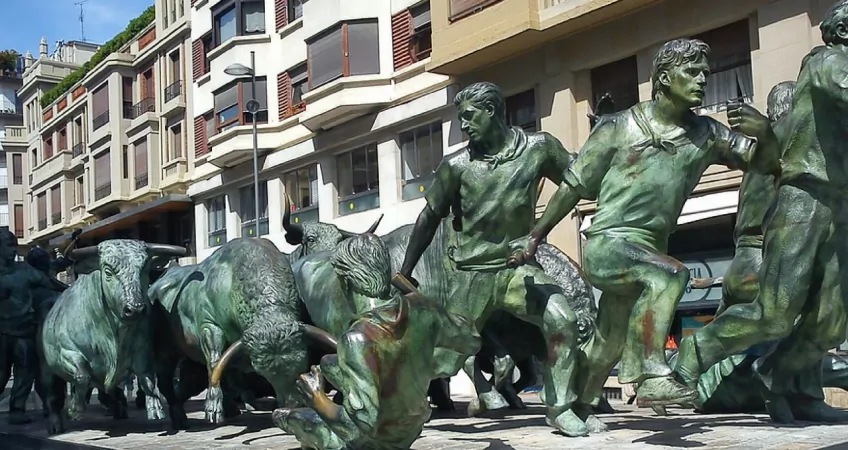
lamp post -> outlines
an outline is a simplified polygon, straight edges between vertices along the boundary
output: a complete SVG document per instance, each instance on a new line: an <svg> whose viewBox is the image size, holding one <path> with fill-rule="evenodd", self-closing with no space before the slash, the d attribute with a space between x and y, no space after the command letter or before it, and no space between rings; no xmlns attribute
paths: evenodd
<svg viewBox="0 0 848 450"><path fill-rule="evenodd" d="M251 99L245 104L246 112L251 113L252 126L253 148L254 181L255 223L256 237L260 236L259 225L260 216L259 185L258 150L257 121L256 115L260 112L260 105L256 98L255 51L250 51L250 60L251 66L247 67L239 63L234 63L224 69L225 73L232 76L240 77L249 75L251 78Z"/></svg>

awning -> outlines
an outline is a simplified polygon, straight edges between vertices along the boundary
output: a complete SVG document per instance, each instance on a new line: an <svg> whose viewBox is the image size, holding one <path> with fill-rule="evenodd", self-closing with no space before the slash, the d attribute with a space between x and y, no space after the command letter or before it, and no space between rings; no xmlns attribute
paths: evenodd
<svg viewBox="0 0 848 450"><path fill-rule="evenodd" d="M739 190L728 191L720 192L689 198L684 205L679 218L676 225L681 225L707 219L736 213L738 204ZM583 217L579 231L582 233L588 229L592 222L593 214Z"/></svg>
<svg viewBox="0 0 848 450"><path fill-rule="evenodd" d="M109 217L82 228L81 238L88 238L100 236L114 230L130 226L138 222L150 219L156 220L156 216L173 211L185 210L193 203L190 197L184 194L170 194L154 200L147 202L129 210ZM72 233L68 233L49 240L49 246L57 246L70 241Z"/></svg>

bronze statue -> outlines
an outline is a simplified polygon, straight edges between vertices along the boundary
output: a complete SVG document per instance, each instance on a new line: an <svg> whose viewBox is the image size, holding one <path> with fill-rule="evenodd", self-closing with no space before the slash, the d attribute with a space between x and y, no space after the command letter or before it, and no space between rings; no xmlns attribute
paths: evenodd
<svg viewBox="0 0 848 450"><path fill-rule="evenodd" d="M777 196L764 229L763 260L758 294L752 302L730 306L712 322L680 342L677 369L683 383L693 387L702 372L724 358L760 343L779 341L769 353L755 362L754 371L765 385L766 406L772 419L778 422L801 420L821 422L842 422L848 420L848 412L832 408L824 402L821 375L822 356L845 340L847 291L842 282L848 278L846 271L848 223L844 186L848 180L848 142L845 138L848 118L848 0L835 3L819 26L826 46L814 48L803 60L792 107L786 118L786 138L782 140L782 169L777 190ZM734 127L743 131L752 123L730 122ZM799 375L808 374L801 385L796 385Z"/></svg>
<svg viewBox="0 0 848 450"><path fill-rule="evenodd" d="M743 130L755 136L755 140L731 130L711 118L695 115L691 110L702 103L709 67L709 46L699 40L677 39L663 44L654 58L652 77L652 100L640 103L622 112L601 117L574 162L566 171L557 191L529 239L525 252L516 254L518 259L532 259L539 244L556 224L582 199L597 199L598 205L592 224L585 233L588 239L584 249L584 271L589 281L602 292L596 333L585 347L587 363L578 376L582 387L577 408L582 417L592 418L591 409L601 398L603 385L614 365L621 359L618 376L621 383L638 383L638 405L688 404L697 397L695 390L676 382L665 357L665 343L677 305L689 281L689 270L680 262L667 255L668 238L675 226L684 203L706 169L713 164L774 174L779 170L775 139L770 126L745 126ZM731 123L750 123L753 108L736 104L727 107ZM595 419L600 431L605 427Z"/></svg>

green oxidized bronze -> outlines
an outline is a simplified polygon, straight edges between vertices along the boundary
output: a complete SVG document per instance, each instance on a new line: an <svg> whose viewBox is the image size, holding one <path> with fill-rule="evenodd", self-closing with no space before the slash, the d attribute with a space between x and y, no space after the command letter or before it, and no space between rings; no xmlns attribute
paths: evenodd
<svg viewBox="0 0 848 450"><path fill-rule="evenodd" d="M752 302L730 306L712 322L681 342L677 368L681 381L694 387L700 373L728 356L764 342L779 341L769 353L756 361L754 371L765 387L766 406L772 419L779 422L799 420L834 422L848 421L848 413L825 405L821 377L822 355L845 340L846 318L844 281L848 251L844 245L848 221L845 199L847 156L845 133L848 121L848 2L843 0L832 7L820 25L825 46L815 48L805 57L798 77L793 105L786 118L785 138L782 142L782 170L777 189L777 198L765 226L762 269L758 294ZM804 383L795 385L800 375ZM745 123L734 125L743 130Z"/></svg>
<svg viewBox="0 0 848 450"><path fill-rule="evenodd" d="M587 427L570 408L576 396L572 385L577 361L577 332L576 318L561 287L536 264L516 266L509 261L511 253L524 245L535 221L535 207L539 182L545 177L559 184L572 158L557 139L547 133L526 133L520 128L507 126L504 99L499 89L491 83L476 83L462 90L455 98L462 130L470 137L467 149L445 157L435 172L433 183L426 195L426 204L415 223L400 274L409 278L422 255L431 243L442 219L452 213L454 217L448 262L453 279L447 310L472 318L478 330L482 329L493 312L500 310L536 326L544 336L547 348L543 379L542 401L548 406L547 423L571 437L588 434Z"/></svg>
<svg viewBox="0 0 848 450"><path fill-rule="evenodd" d="M461 316L448 313L438 303L423 296L416 291L401 295L392 292L390 283L391 263L386 245L376 236L367 234L342 241L331 257L331 269L338 278L335 288L339 302L331 300L328 304L348 303L351 309L365 312L356 316L338 340L336 354L324 356L321 363L299 379L298 389L307 408L279 409L273 413L274 424L296 436L303 447L322 450L352 449L386 449L409 448L421 432L431 413L427 393L432 380L456 374L467 357L479 351L480 340L471 323ZM324 377L343 396L342 405L337 405L325 395ZM318 259L306 269L316 276L326 266L318 254Z"/></svg>
<svg viewBox="0 0 848 450"><path fill-rule="evenodd" d="M668 238L675 226L684 204L708 166L718 164L742 170L753 169L766 174L779 171L776 140L766 120L764 125L747 106L732 105L727 109L731 120L745 123L744 131L755 136L755 140L733 131L713 119L694 114L691 109L702 104L708 71L709 46L699 40L680 39L664 43L654 59L652 77L653 88L652 99L615 114L603 116L594 128L533 232L525 253L516 255L518 259L532 258L538 244L550 231L582 199L597 200L597 211L586 234L588 239L584 251L584 271L589 281L602 292L596 333L585 347L587 363L578 376L580 413L591 418L588 406L599 403L603 385L610 371L620 359L619 382L638 383L638 401L640 405L688 404L698 396L694 390L675 381L665 357L665 342L678 303L689 281L689 271L683 264L667 255Z"/></svg>

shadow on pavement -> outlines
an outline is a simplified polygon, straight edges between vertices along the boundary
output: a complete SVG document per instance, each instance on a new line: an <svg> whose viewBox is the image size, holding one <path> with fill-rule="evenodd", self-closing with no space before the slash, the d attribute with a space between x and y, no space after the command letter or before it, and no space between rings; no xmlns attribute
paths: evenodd
<svg viewBox="0 0 848 450"><path fill-rule="evenodd" d="M105 449L100 447L63 442L14 434L0 433L0 449L7 450L74 450Z"/></svg>

